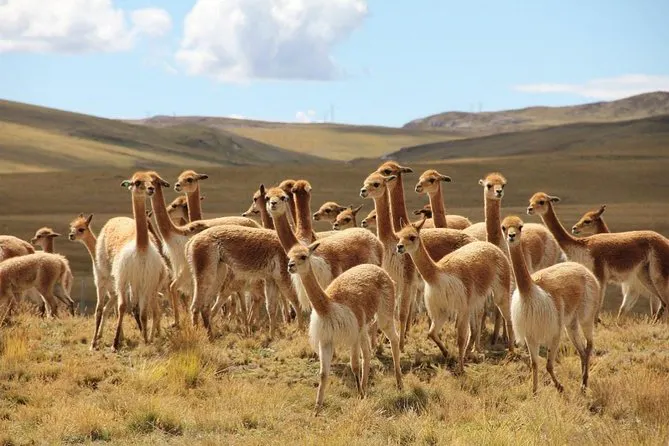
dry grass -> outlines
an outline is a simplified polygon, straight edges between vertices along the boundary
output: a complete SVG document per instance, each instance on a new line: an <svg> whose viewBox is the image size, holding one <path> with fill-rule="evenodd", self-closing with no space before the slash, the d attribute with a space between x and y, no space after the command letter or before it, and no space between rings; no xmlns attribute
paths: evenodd
<svg viewBox="0 0 669 446"><path fill-rule="evenodd" d="M335 358L323 414L315 419L312 414L318 370L317 358L308 345L306 334L287 326L279 339L270 343L263 331L247 338L240 335L235 324L217 322L223 335L210 344L202 332L191 329L166 333L151 346L140 344L137 330L130 321L124 329L129 342L119 355L110 353L111 326L107 325L102 351L90 352L87 346L93 319L80 317L46 321L22 313L9 328L3 328L0 361L0 440L4 444L109 442L113 444L271 444L275 443L306 444L664 444L669 438L666 420L669 415L669 354L665 351L669 336L667 325L652 325L644 318L632 318L618 328L608 315L597 330L590 388L584 396L578 390L580 366L572 346L565 339L556 372L567 389L562 396L555 391L544 371L539 395L532 397L527 353L519 360L507 361L499 350L490 349L485 360L468 365L464 377L454 377L435 346L426 339L426 322L423 318L412 329L402 363L406 390L398 393L394 385L388 344L373 359L369 396L362 401L356 397L354 381L347 364L347 351ZM444 336L451 351L455 351L453 328L448 324Z"/></svg>
<svg viewBox="0 0 669 446"><path fill-rule="evenodd" d="M455 139L456 137L441 133L425 131L421 132L413 131L380 132L373 129L362 127L358 129L352 126L347 130L336 127L321 126L317 125L301 126L293 126L266 128L254 126L229 128L231 132L268 144L274 145L300 152L324 157L336 160L348 160L360 157L376 158L404 147L440 141Z"/></svg>

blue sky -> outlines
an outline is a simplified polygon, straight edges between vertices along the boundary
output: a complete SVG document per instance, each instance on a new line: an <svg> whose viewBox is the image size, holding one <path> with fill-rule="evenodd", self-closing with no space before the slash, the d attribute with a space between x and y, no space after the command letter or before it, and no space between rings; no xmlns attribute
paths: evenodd
<svg viewBox="0 0 669 446"><path fill-rule="evenodd" d="M619 98L646 91L669 90L669 2L661 0L536 2L396 0L60 0L46 3L42 0L6 0L0 3L0 98L15 100L113 118L138 118L158 114L234 116L283 121L327 120L332 105L336 122L398 126L414 118L447 110L488 111L536 105L564 105Z"/></svg>

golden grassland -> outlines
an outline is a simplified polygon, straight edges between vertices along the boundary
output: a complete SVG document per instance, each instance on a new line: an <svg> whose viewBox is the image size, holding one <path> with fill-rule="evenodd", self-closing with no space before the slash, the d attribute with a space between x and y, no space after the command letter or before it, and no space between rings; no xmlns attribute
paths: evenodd
<svg viewBox="0 0 669 446"><path fill-rule="evenodd" d="M363 157L376 158L404 147L456 139L458 137L439 132L395 129L389 129L385 131L372 127L347 128L342 126L331 126L315 124L307 125L289 125L278 127L243 126L235 127L229 127L229 131L264 143L274 145L303 153L320 156L330 159L343 161Z"/></svg>
<svg viewBox="0 0 669 446"><path fill-rule="evenodd" d="M210 343L203 332L187 327L179 331L164 328L161 337L148 346L141 343L134 322L127 318L124 330L127 341L119 355L109 352L113 323L106 324L101 351L88 351L93 319L79 316L45 321L24 311L0 335L0 445L109 443L114 444L429 444L574 444L657 445L669 441L669 354L666 348L669 336L666 324L650 324L646 317L634 316L617 325L607 313L596 331L590 386L584 394L579 391L580 365L575 351L564 336L556 372L566 391L559 395L543 368L540 373L540 391L532 397L528 354L521 347L520 358L509 360L498 347L489 349L483 359L468 362L464 376L452 375L453 358L445 361L434 344L426 339L426 320L421 316L413 328L401 360L405 389L399 392L394 385L389 345L385 344L373 355L370 385L366 399L358 399L348 363L348 351L337 350L321 416L312 416L318 377L318 359L308 343L307 335L290 325L274 340L269 340L263 330L246 337L234 323L217 319L219 336ZM450 352L456 351L453 325L448 323L442 333Z"/></svg>

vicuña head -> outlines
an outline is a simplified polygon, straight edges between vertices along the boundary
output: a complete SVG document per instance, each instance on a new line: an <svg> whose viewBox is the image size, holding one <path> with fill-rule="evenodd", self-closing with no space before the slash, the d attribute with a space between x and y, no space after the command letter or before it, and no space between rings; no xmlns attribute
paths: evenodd
<svg viewBox="0 0 669 446"><path fill-rule="evenodd" d="M397 178L400 178L403 173L412 173L413 171L411 168L401 165L394 161L387 161L382 164L375 172L387 177L393 176L393 180ZM391 180L390 180L390 185L391 189L397 183Z"/></svg>
<svg viewBox="0 0 669 446"><path fill-rule="evenodd" d="M437 170L429 169L424 172L420 177L415 187L415 192L420 194L424 193L429 194L436 193L438 189L441 182L450 182L452 181L450 177L445 175L440 174Z"/></svg>
<svg viewBox="0 0 669 446"><path fill-rule="evenodd" d="M79 241L83 239L86 235L91 235L90 224L94 214L91 214L86 218L83 213L80 213L75 219L70 222L69 227L69 233L68 237L70 241Z"/></svg>
<svg viewBox="0 0 669 446"><path fill-rule="evenodd" d="M309 258L321 243L317 241L308 246L300 244L294 245L288 253L288 272L291 274L303 274L309 272L311 267L310 265Z"/></svg>
<svg viewBox="0 0 669 446"><path fill-rule="evenodd" d="M338 230L345 229L351 227L355 227L355 218L357 214L361 209L364 205L361 205L355 208L351 205L338 214L333 224L333 229Z"/></svg>
<svg viewBox="0 0 669 446"><path fill-rule="evenodd" d="M577 235L591 235L597 233L596 229L598 221L600 221L601 217L604 212L606 208L606 204L602 204L599 209L591 211L585 213L577 223L573 226L571 230L572 234Z"/></svg>
<svg viewBox="0 0 669 446"><path fill-rule="evenodd" d="M413 214L417 216L424 216L427 218L432 218L432 209L430 204L426 204L420 209L415 210L414 209Z"/></svg>
<svg viewBox="0 0 669 446"><path fill-rule="evenodd" d="M401 231L397 233L398 241L396 249L399 254L406 254L404 253L412 254L418 249L420 242L420 231L427 220L425 217L418 223L411 223L404 225Z"/></svg>
<svg viewBox="0 0 669 446"><path fill-rule="evenodd" d="M268 213L273 217L278 217L284 214L288 211L288 205L290 198L288 194L284 190L279 187L273 187L266 192L266 205ZM260 192L264 191L264 185L260 185Z"/></svg>
<svg viewBox="0 0 669 446"><path fill-rule="evenodd" d="M198 173L192 170L186 170L179 175L176 182L174 186L175 191L181 193L193 193L197 188L200 180L204 180L208 178L208 175Z"/></svg>
<svg viewBox="0 0 669 446"><path fill-rule="evenodd" d="M386 184L392 181L398 177L394 175L385 176L381 174L375 172L368 176L364 181L363 186L360 191L360 196L363 198L377 198L383 195L383 194L386 189Z"/></svg>
<svg viewBox="0 0 669 446"><path fill-rule="evenodd" d="M312 188L309 182L305 180L299 180L295 181L293 186L291 189L291 193L295 195L303 195L310 196L310 193Z"/></svg>
<svg viewBox="0 0 669 446"><path fill-rule="evenodd" d="M335 202L330 201L323 204L313 215L313 219L316 221L324 220L333 222L338 214L347 209L345 206L341 206Z"/></svg>
<svg viewBox="0 0 669 446"><path fill-rule="evenodd" d="M290 196L292 196L292 190L296 182L296 180L292 179L286 179L281 182L280 183L278 187L280 188Z"/></svg>
<svg viewBox="0 0 669 446"><path fill-rule="evenodd" d="M502 230L509 246L515 245L520 242L521 234L524 222L517 216L510 215L506 217L502 222Z"/></svg>
<svg viewBox="0 0 669 446"><path fill-rule="evenodd" d="M560 198L556 196L551 196L543 192L537 192L531 197L529 201L529 205L527 208L527 213L530 215L544 215L548 211L550 203L558 203L560 200Z"/></svg>
<svg viewBox="0 0 669 446"><path fill-rule="evenodd" d="M51 228L47 227L42 227L36 231L34 237L30 240L31 244L35 245L44 246L47 240L50 239L61 236L61 234L54 232Z"/></svg>
<svg viewBox="0 0 669 446"><path fill-rule="evenodd" d="M504 188L507 182L505 178L502 174L495 172L487 174L485 178L479 180L479 184L485 188L485 195L487 199L498 200L502 200L504 193Z"/></svg>
<svg viewBox="0 0 669 446"><path fill-rule="evenodd" d="M153 175L155 172L137 172L129 179L122 182L120 187L124 187L131 191L132 195L135 197L142 198L146 196L151 196L155 193L155 188L153 181L157 174ZM165 183L166 187L170 187L168 183Z"/></svg>
<svg viewBox="0 0 669 446"><path fill-rule="evenodd" d="M376 210L372 209L368 215L361 222L361 227L363 228L367 228L371 226L376 224Z"/></svg>

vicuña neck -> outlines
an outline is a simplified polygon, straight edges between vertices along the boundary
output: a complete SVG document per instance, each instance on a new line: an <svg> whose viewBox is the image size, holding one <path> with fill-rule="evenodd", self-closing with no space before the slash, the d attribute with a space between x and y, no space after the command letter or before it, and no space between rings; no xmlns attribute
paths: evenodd
<svg viewBox="0 0 669 446"><path fill-rule="evenodd" d="M283 213L273 218L274 225L281 244L285 252L288 253L292 247L299 243L289 224L288 218L286 213Z"/></svg>
<svg viewBox="0 0 669 446"><path fill-rule="evenodd" d="M149 240L145 199L136 197L133 193L132 200L133 213L136 229L136 249L139 251L144 251L148 248Z"/></svg>
<svg viewBox="0 0 669 446"><path fill-rule="evenodd" d="M159 232L163 240L168 241L172 235L177 234L183 235L174 224L167 211L163 191L161 186L157 185L154 193L151 197L151 202Z"/></svg>
<svg viewBox="0 0 669 446"><path fill-rule="evenodd" d="M316 240L311 221L310 202L310 197L308 193L303 192L299 192L293 195L293 200L296 206L296 236L298 240L302 240L306 243L311 243Z"/></svg>
<svg viewBox="0 0 669 446"><path fill-rule="evenodd" d="M443 196L440 181L437 190L437 191L431 194L428 194L429 198L430 205L432 210L432 217L435 228L447 228L447 222L444 202L443 201Z"/></svg>
<svg viewBox="0 0 669 446"><path fill-rule="evenodd" d="M390 206L392 217L393 228L395 232L399 232L402 228L401 221L405 222L405 224L409 222L408 213L406 207L404 193L402 174L400 172L394 181L395 185L390 187Z"/></svg>
<svg viewBox="0 0 669 446"><path fill-rule="evenodd" d="M191 222L202 219L202 214L199 184L198 184L193 192L186 194L187 198L189 219Z"/></svg>
<svg viewBox="0 0 669 446"><path fill-rule="evenodd" d="M389 204L388 190L386 188L382 195L374 199L375 209L377 217L376 221L377 231L377 236L384 245L389 244L393 244L397 242L397 236L396 236L392 226L391 215Z"/></svg>
<svg viewBox="0 0 669 446"><path fill-rule="evenodd" d="M556 239L562 250L565 250L576 245L580 245L579 241L570 235L564 228L558 219L555 213L552 202L547 202L548 209L546 213L541 216L543 222Z"/></svg>
<svg viewBox="0 0 669 446"><path fill-rule="evenodd" d="M300 273L300 277L312 307L315 312L320 316L325 316L331 311L331 302L326 294L319 284L311 268L310 268L308 272Z"/></svg>
<svg viewBox="0 0 669 446"><path fill-rule="evenodd" d="M289 220L291 223L291 227L295 228L298 221L298 213L296 199L294 194L293 193L290 197L289 202L290 215Z"/></svg>
<svg viewBox="0 0 669 446"><path fill-rule="evenodd" d="M529 273L523 253L520 241L512 245L509 245L509 249L516 286L520 294L521 298L528 298L531 294L533 283L530 273Z"/></svg>
<svg viewBox="0 0 669 446"><path fill-rule="evenodd" d="M503 236L501 228L501 200L494 200L484 197L485 219L487 241L497 246L502 248L502 240Z"/></svg>
<svg viewBox="0 0 669 446"><path fill-rule="evenodd" d="M598 218L600 219L595 220L596 222L596 226L595 224L596 229L596 233L609 233L611 232L607 225L602 218Z"/></svg>
<svg viewBox="0 0 669 446"><path fill-rule="evenodd" d="M52 237L47 237L43 246L43 251L47 253L54 253L54 241Z"/></svg>
<svg viewBox="0 0 669 446"><path fill-rule="evenodd" d="M261 196L256 200L258 200L257 204L261 219L261 222L264 228L269 229L274 229L274 223L272 218L269 214L266 208L266 202L265 197Z"/></svg>
<svg viewBox="0 0 669 446"><path fill-rule="evenodd" d="M415 265L420 274L427 283L436 283L439 271L437 266L428 253L419 234L419 245L417 250L410 254Z"/></svg>
<svg viewBox="0 0 669 446"><path fill-rule="evenodd" d="M93 263L95 263L97 238L96 237L89 228L89 229L81 239L80 241L84 244L90 256Z"/></svg>

